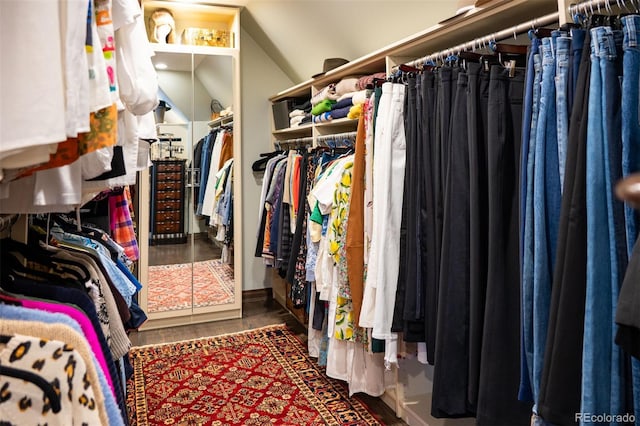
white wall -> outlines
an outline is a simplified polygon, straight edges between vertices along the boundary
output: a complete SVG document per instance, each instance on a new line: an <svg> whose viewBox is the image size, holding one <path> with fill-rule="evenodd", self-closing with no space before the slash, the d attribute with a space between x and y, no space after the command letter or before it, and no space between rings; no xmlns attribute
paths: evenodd
<svg viewBox="0 0 640 426"><path fill-rule="evenodd" d="M202 61L198 66L195 71L196 78L201 82L208 92L209 98L218 100L222 104L224 108L231 106L233 98L233 86L229 83L233 81L233 73L232 58L229 56L209 56ZM206 111L210 112L209 107Z"/></svg>
<svg viewBox="0 0 640 426"><path fill-rule="evenodd" d="M249 0L242 12L242 23L247 30L295 83L306 81L313 75L322 71L324 58L340 57L351 61L424 30L455 14L458 0L395 0L391 1L369 0L294 0Z"/></svg>
<svg viewBox="0 0 640 426"><path fill-rule="evenodd" d="M258 224L258 211L262 180L262 176L254 174L250 165L258 159L260 153L271 151L271 121L269 96L294 84L263 50L247 32L241 29L241 78L242 150L242 168L243 202L242 223L235 226L243 226L243 242L242 246L243 266L243 291L271 287L270 274L260 258L254 257Z"/></svg>
<svg viewBox="0 0 640 426"><path fill-rule="evenodd" d="M176 108L182 112L184 116L191 117L192 106L191 101L192 88L191 81L191 72L179 71L157 71L159 81L159 85L164 92L170 99L168 100L172 108ZM196 78L194 86L194 97L195 113L194 117L195 121L206 121L210 119L210 107L211 97L202 82Z"/></svg>

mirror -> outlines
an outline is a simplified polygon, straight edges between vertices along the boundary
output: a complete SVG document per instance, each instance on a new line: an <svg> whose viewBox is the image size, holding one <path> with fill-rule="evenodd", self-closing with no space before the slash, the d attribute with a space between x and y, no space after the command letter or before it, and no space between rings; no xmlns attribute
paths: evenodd
<svg viewBox="0 0 640 426"><path fill-rule="evenodd" d="M146 284L141 303L150 320L189 317L183 321L192 322L194 316L240 308L241 290L234 277L233 186L235 179L233 171L233 118L232 107L235 97L235 58L231 55L222 55L170 52L157 52L153 59L158 74L161 104L155 112L159 140L151 145L152 166L147 177L141 175L139 221L148 220L147 260L141 263L141 276Z"/></svg>

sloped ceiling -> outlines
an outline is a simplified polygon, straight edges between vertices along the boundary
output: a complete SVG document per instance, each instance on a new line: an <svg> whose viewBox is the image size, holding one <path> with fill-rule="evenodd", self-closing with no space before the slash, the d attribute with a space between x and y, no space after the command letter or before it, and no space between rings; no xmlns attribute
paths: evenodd
<svg viewBox="0 0 640 426"><path fill-rule="evenodd" d="M237 5L244 7L241 13L241 25L294 83L299 83L322 71L324 59L337 57L353 60L375 51L436 24L440 21L453 15L463 0L322 0L237 0Z"/></svg>

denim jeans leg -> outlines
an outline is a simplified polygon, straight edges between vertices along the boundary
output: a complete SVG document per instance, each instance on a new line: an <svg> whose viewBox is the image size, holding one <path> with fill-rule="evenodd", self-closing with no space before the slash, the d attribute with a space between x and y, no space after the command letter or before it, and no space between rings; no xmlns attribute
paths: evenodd
<svg viewBox="0 0 640 426"><path fill-rule="evenodd" d="M605 164L607 168L607 192L609 235L611 251L611 275L610 284L611 288L610 301L612 312L609 324L611 333L614 337L617 329L615 322L615 315L622 279L628 263L625 230L624 208L623 203L614 196L614 186L622 177L621 90L620 82L622 77L622 43L623 35L621 31L612 31L607 37L608 53L601 56L601 68L603 88L602 108L605 113L603 123L607 160ZM611 394L610 413L625 413L625 391L626 379L624 354L618 345L611 343Z"/></svg>
<svg viewBox="0 0 640 426"><path fill-rule="evenodd" d="M533 56L532 60L534 67L534 76L532 98L532 110L531 123L529 131L529 148L527 154L527 162L523 169L526 173L525 211L523 244L522 283L522 302L523 354L525 359L522 361L527 370L521 372L521 381L519 399L524 401L528 400L527 396L533 397L531 386L532 382L533 354L533 273L534 261L533 246L534 196L533 192L534 184L534 163L537 133L537 125L539 116L542 69L541 55L538 53ZM528 130L523 127L523 132ZM523 377L526 372L527 377Z"/></svg>
<svg viewBox="0 0 640 426"><path fill-rule="evenodd" d="M623 46L622 118L622 132L623 154L622 170L624 176L640 170L640 109L640 16L623 16L622 21L624 35ZM628 256L630 256L634 244L638 237L639 222L638 211L629 206L625 205L625 218ZM640 419L640 360L632 358L633 396L636 419Z"/></svg>
<svg viewBox="0 0 640 426"><path fill-rule="evenodd" d="M543 38L542 43L542 83L540 99L540 107L537 128L533 174L534 178L533 189L534 204L533 235L533 343L532 383L534 399L537 401L544 358L553 271L560 205L560 191L557 156L556 103L554 77L555 79L555 52L552 38Z"/></svg>
<svg viewBox="0 0 640 426"><path fill-rule="evenodd" d="M640 90L640 15L622 17L622 21L624 34L623 49L622 111L622 147L623 151L622 174L626 176L640 170L640 112L639 108ZM635 242L638 236L639 218L638 211L627 205L625 211L627 250L628 256L630 256Z"/></svg>
<svg viewBox="0 0 640 426"><path fill-rule="evenodd" d="M587 289L585 307L585 323L583 347L583 367L581 411L587 413L611 413L612 390L611 381L612 353L611 348L612 339L610 323L612 318L611 304L604 302L611 299L611 289L612 265L610 261L613 248L610 243L610 230L608 217L609 203L607 199L608 186L607 147L605 142L603 98L602 64L614 48L611 29L607 27L591 28L592 40L592 64L590 88L587 147Z"/></svg>
<svg viewBox="0 0 640 426"><path fill-rule="evenodd" d="M556 101L557 113L556 117L557 131L558 155L560 183L562 192L565 172L569 120L568 97L569 73L569 60L571 40L569 37L559 37L556 41L557 45L556 50L556 74L555 78L556 90Z"/></svg>

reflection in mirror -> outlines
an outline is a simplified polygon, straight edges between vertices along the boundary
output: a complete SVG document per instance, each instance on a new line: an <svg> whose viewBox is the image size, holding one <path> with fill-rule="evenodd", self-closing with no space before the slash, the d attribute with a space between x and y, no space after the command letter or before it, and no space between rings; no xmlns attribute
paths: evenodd
<svg viewBox="0 0 640 426"><path fill-rule="evenodd" d="M155 111L159 140L152 145L152 160L154 164L151 172L148 312L181 311L192 313L194 309L212 307L234 303L233 238L232 208L233 170L232 62L230 57L220 56L162 53L154 58L154 64L165 64L166 68L158 71L161 99L165 102Z"/></svg>

